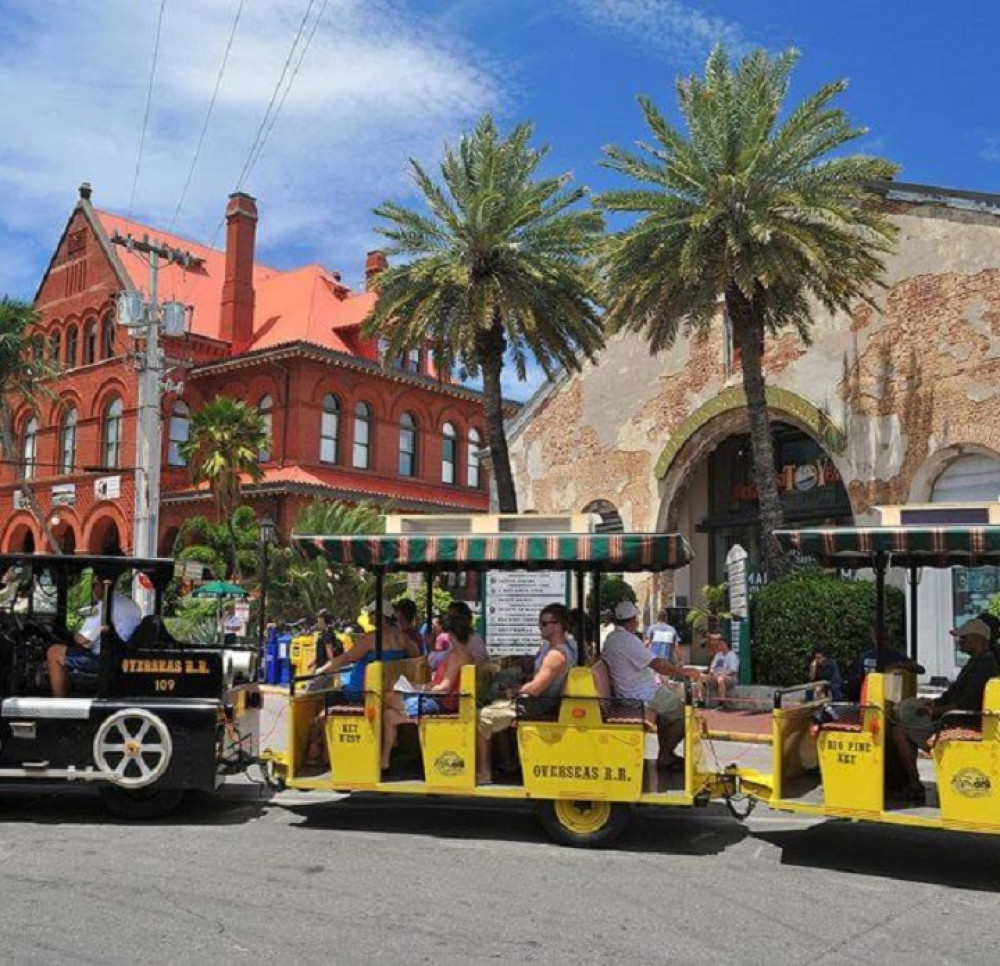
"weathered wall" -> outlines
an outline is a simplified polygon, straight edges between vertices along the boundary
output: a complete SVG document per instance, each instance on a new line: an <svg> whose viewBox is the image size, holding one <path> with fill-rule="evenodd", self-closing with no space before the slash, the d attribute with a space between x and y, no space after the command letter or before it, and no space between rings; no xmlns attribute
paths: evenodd
<svg viewBox="0 0 1000 966"><path fill-rule="evenodd" d="M873 291L874 307L860 303L848 318L816 310L811 348L790 333L768 343L766 359L767 384L799 396L829 429L824 438L847 487L856 516L863 516L874 504L926 498L933 478L959 446L1000 454L1000 421L995 417L1000 386L1000 212L962 210L941 204L896 204L891 206L900 229L897 252L888 259L884 290ZM577 511L593 499L608 499L618 507L627 529L657 529L670 520L669 502L718 438L741 427L739 412L729 412L697 429L684 447L678 432L685 420L740 381L738 373L727 373L722 319L707 338L682 338L671 351L652 358L641 338L614 336L596 364L562 381L532 404L512 429L511 451L522 508L554 513ZM656 465L668 442L676 451L658 479ZM778 408L774 414L812 431L810 423Z"/></svg>

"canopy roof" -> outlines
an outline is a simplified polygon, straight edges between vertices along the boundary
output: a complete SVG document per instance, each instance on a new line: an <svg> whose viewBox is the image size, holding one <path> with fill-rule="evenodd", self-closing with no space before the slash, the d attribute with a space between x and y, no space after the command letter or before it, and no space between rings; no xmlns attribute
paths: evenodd
<svg viewBox="0 0 1000 966"><path fill-rule="evenodd" d="M559 534L412 535L344 536L293 535L292 541L308 557L323 557L333 564L352 564L372 570L393 571L465 570L478 571L503 569L514 570L660 571L682 567L689 563L693 555L687 539L681 534Z"/></svg>
<svg viewBox="0 0 1000 966"><path fill-rule="evenodd" d="M823 565L851 568L874 567L877 555L884 555L887 566L904 567L935 567L1000 565L1000 525L986 526L949 526L837 527L776 531L775 536L783 547L815 558Z"/></svg>

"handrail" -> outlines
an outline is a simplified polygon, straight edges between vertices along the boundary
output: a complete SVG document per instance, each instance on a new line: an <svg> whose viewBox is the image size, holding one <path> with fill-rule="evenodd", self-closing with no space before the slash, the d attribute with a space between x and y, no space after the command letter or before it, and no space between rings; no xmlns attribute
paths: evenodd
<svg viewBox="0 0 1000 966"><path fill-rule="evenodd" d="M773 696L775 710L780 710L782 707L782 698L789 694L816 688L819 686L830 686L830 682L826 680L817 680L798 685L775 689Z"/></svg>

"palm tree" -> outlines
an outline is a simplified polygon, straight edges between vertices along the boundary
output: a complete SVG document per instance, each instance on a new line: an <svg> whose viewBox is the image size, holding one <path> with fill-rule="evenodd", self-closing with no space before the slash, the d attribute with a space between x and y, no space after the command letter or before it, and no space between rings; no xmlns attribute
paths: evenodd
<svg viewBox="0 0 1000 966"><path fill-rule="evenodd" d="M45 358L36 337L32 337L31 332L39 321L36 311L29 303L4 297L0 301L0 446L9 463L15 467L15 476L28 507L39 525L52 552L61 553L61 546L39 504L22 459L14 429L15 411L25 405L37 414L42 396L54 397L46 384L58 372L58 364Z"/></svg>
<svg viewBox="0 0 1000 966"><path fill-rule="evenodd" d="M639 101L655 142L635 152L609 146L605 165L643 186L609 193L597 200L602 209L639 215L635 224L609 239L604 255L610 326L646 334L653 352L671 347L680 332L701 331L718 319L721 298L740 354L760 511L762 564L771 574L781 573L786 561L772 533L782 522L762 364L765 338L791 325L808 344L814 304L846 313L857 300L871 301L870 290L883 272L882 254L891 250L896 230L871 202L869 182L891 177L897 168L888 161L868 156L832 154L863 135L831 101L847 87L843 80L827 84L788 112L782 113L797 52L791 49L772 58L761 50L748 55L733 68L722 45L710 54L704 76L677 80L677 97L686 132L671 125L647 97Z"/></svg>
<svg viewBox="0 0 1000 966"><path fill-rule="evenodd" d="M522 123L503 137L489 114L454 148L447 147L440 167L441 183L435 182L419 163L411 159L412 173L428 210L426 215L387 201L374 211L389 224L377 230L394 244L388 251L410 259L377 275L378 303L366 322L365 334L385 337L392 355L429 343L441 374L482 375L486 431L501 512L516 512L517 504L503 423L501 381L505 355L509 348L518 377L523 380L531 354L550 378L559 366L575 371L604 344L595 301L595 275L589 259L603 230L603 217L594 210L572 207L586 196L585 188L569 188L570 175L535 178L548 149L529 146L534 126Z"/></svg>
<svg viewBox="0 0 1000 966"><path fill-rule="evenodd" d="M259 463L259 454L268 442L262 417L242 401L219 395L193 414L189 438L181 446L181 454L190 468L192 482L196 485L207 482L212 493L219 523L226 526L229 536L229 559L232 563L234 577L240 577L239 542L234 523L234 514L241 501L241 484L243 475L256 482L264 476Z"/></svg>

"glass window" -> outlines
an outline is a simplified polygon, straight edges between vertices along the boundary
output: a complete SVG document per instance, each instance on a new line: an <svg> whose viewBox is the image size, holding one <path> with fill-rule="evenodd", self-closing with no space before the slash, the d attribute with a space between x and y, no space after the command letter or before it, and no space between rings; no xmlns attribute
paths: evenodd
<svg viewBox="0 0 1000 966"><path fill-rule="evenodd" d="M355 409L353 449L353 464L354 468L368 469L370 465L371 451L371 435L372 409L367 403L359 402Z"/></svg>
<svg viewBox="0 0 1000 966"><path fill-rule="evenodd" d="M340 403L336 396L328 393L323 399L323 411L321 419L320 462L335 464L339 461L339 454Z"/></svg>
<svg viewBox="0 0 1000 966"><path fill-rule="evenodd" d="M450 423L445 423L443 427L441 480L444 484L454 485L456 481L457 435L454 426Z"/></svg>
<svg viewBox="0 0 1000 966"><path fill-rule="evenodd" d="M102 324L102 337L101 342L103 355L102 359L112 359L115 355L115 348L116 328L113 315L110 313L104 317Z"/></svg>
<svg viewBox="0 0 1000 966"><path fill-rule="evenodd" d="M38 422L36 418L32 417L25 424L22 450L23 468L23 479L34 479L36 471Z"/></svg>
<svg viewBox="0 0 1000 966"><path fill-rule="evenodd" d="M168 437L168 464L172 466L186 466L186 461L181 452L181 446L189 440L190 412L188 405L182 400L176 400L173 405L169 422Z"/></svg>
<svg viewBox="0 0 1000 966"><path fill-rule="evenodd" d="M468 464L467 479L468 487L476 489L481 488L481 478L479 452L483 447L481 433L477 429L471 428L468 435L467 454Z"/></svg>
<svg viewBox="0 0 1000 966"><path fill-rule="evenodd" d="M88 365L94 363L97 357L97 336L96 323L92 321L85 324L84 334L83 357L83 365Z"/></svg>
<svg viewBox="0 0 1000 966"><path fill-rule="evenodd" d="M271 460L272 456L271 450L273 430L273 399L269 394L265 394L260 400L258 406L258 412L261 417L266 440L264 445L259 452L259 458L261 462L266 462Z"/></svg>
<svg viewBox="0 0 1000 966"><path fill-rule="evenodd" d="M76 444L77 433L78 413L74 407L67 412L62 424L60 438L59 473L68 474L73 472L75 468Z"/></svg>
<svg viewBox="0 0 1000 966"><path fill-rule="evenodd" d="M400 422L399 473L402 476L412 477L416 475L417 466L418 429L415 417L410 413L404 413Z"/></svg>
<svg viewBox="0 0 1000 966"><path fill-rule="evenodd" d="M53 331L49 337L49 356L52 363L58 366L61 362L61 333L58 331Z"/></svg>
<svg viewBox="0 0 1000 966"><path fill-rule="evenodd" d="M77 362L78 336L78 331L76 326L71 326L67 329L66 338L66 352L65 363L67 368L72 368L76 366Z"/></svg>
<svg viewBox="0 0 1000 966"><path fill-rule="evenodd" d="M103 423L103 467L119 467L121 458L123 404L121 398L115 397L106 408Z"/></svg>
<svg viewBox="0 0 1000 966"><path fill-rule="evenodd" d="M422 369L422 351L418 348L416 349L410 349L407 353L405 367L407 371L419 374Z"/></svg>

